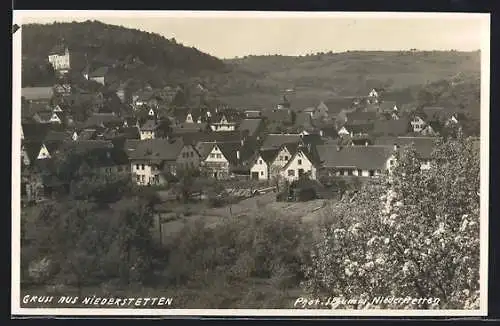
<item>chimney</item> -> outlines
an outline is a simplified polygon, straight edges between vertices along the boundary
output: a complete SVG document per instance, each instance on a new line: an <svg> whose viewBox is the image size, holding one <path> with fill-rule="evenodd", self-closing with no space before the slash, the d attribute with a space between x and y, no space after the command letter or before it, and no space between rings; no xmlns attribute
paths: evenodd
<svg viewBox="0 0 500 326"><path fill-rule="evenodd" d="M239 162L240 159L240 152L238 149L236 152L236 157Z"/></svg>

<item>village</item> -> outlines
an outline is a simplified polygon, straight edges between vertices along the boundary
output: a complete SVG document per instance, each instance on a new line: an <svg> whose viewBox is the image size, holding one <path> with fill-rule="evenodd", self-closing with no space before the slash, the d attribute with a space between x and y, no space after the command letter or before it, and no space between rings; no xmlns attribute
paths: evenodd
<svg viewBox="0 0 500 326"><path fill-rule="evenodd" d="M347 99L325 99L306 107L296 107L286 94L279 95L276 107L249 110L224 106L179 107L171 105L178 88L153 89L147 86L130 94L125 84L107 84L107 67L86 68L81 75L94 86L94 91L81 89L72 85L65 78L71 70L71 54L67 47L57 47L46 58L57 73L61 82L51 87L26 87L22 89L22 198L24 205L35 204L50 197L54 189L62 186L51 183L49 162L66 150L77 150L91 158L86 163L90 169L104 173L129 174L136 186L153 187L166 194L167 199L180 199L173 186L187 176L195 179L212 179L225 186L225 193L235 197L246 198L272 191L277 193L276 200L296 201L335 197L339 191L331 182L332 178L364 180L383 176L390 172L395 152L410 144L414 145L422 161L422 170L428 169L434 144L438 136L458 130L466 117L454 108L436 107L409 107L403 103L384 100L384 89L374 89ZM71 108L82 101L91 108L91 113L84 119L78 120ZM127 114L108 110L110 98L119 99L121 106L128 108ZM187 197L204 198L203 187L193 187Z"/></svg>

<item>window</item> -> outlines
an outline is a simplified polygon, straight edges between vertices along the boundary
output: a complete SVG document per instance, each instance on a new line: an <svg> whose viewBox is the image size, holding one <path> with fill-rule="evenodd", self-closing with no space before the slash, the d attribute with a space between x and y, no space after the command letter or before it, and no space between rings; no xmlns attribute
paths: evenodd
<svg viewBox="0 0 500 326"><path fill-rule="evenodd" d="M221 158L221 154L216 154L217 159L218 158Z"/></svg>
<svg viewBox="0 0 500 326"><path fill-rule="evenodd" d="M215 158L215 154L210 154L211 159L212 158Z"/></svg>
<svg viewBox="0 0 500 326"><path fill-rule="evenodd" d="M358 173L357 171L358 176L362 176L362 170L360 169L358 169Z"/></svg>
<svg viewBox="0 0 500 326"><path fill-rule="evenodd" d="M144 170L145 169L145 165L143 163L141 166L141 170Z"/></svg>
<svg viewBox="0 0 500 326"><path fill-rule="evenodd" d="M285 161L288 161L288 156L286 156L284 157Z"/></svg>
<svg viewBox="0 0 500 326"><path fill-rule="evenodd" d="M290 169L289 171L288 169L288 176L295 176L295 170Z"/></svg>
<svg viewBox="0 0 500 326"><path fill-rule="evenodd" d="M298 159L298 165L302 165L302 160L300 159Z"/></svg>
<svg viewBox="0 0 500 326"><path fill-rule="evenodd" d="M375 175L375 171L374 170L370 170L369 172L369 176L371 176L371 177Z"/></svg>
<svg viewBox="0 0 500 326"><path fill-rule="evenodd" d="M141 175L141 182L144 183L145 181L145 176L143 175Z"/></svg>
<svg viewBox="0 0 500 326"><path fill-rule="evenodd" d="M139 164L136 164L136 170L139 170Z"/></svg>
<svg viewBox="0 0 500 326"><path fill-rule="evenodd" d="M259 160L259 164L262 164L262 160Z"/></svg>
<svg viewBox="0 0 500 326"><path fill-rule="evenodd" d="M351 176L353 175L353 170L348 170L348 175Z"/></svg>
<svg viewBox="0 0 500 326"><path fill-rule="evenodd" d="M283 160L283 156L281 156L280 155L279 160Z"/></svg>
<svg viewBox="0 0 500 326"><path fill-rule="evenodd" d="M263 176L264 174L263 170L262 172L261 170L260 175Z"/></svg>
<svg viewBox="0 0 500 326"><path fill-rule="evenodd" d="M136 182L139 183L140 181L140 175L136 175Z"/></svg>

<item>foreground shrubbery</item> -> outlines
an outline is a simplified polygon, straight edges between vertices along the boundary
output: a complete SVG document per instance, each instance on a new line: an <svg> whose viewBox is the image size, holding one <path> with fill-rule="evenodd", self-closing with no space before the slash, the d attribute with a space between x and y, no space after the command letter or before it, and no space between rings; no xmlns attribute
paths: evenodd
<svg viewBox="0 0 500 326"><path fill-rule="evenodd" d="M479 293L479 154L469 141L459 138L438 145L434 155L435 163L430 170L421 173L418 155L410 146L399 158L391 179L376 179L358 192L352 192L326 211L317 233L315 226L276 212L258 211L254 216L230 218L213 226L198 218L188 222L165 249L158 250L151 240L152 208L157 199L151 194L139 193L125 185L120 178L101 178L102 182L89 182L94 177L89 175L71 187L69 198L40 210L34 221L22 223L22 279L25 284L67 284L82 290L93 285L114 284L110 291L121 292L135 289L134 284L167 292L174 297L179 308L290 308L297 297L305 294L333 296L342 295L349 298L384 296L438 297L440 306L422 306L418 308L477 308ZM95 195L108 193L114 186L121 184L123 197L105 200ZM406 308L401 304L391 308Z"/></svg>
<svg viewBox="0 0 500 326"><path fill-rule="evenodd" d="M349 202L344 202L329 211L322 234L313 251L313 264L307 267L308 280L304 285L312 293L351 297L395 296L402 297L438 297L441 303L435 307L423 305L418 308L446 308L451 309L478 308L479 301L479 152L473 149L471 142L460 139L439 144L434 154L435 163L429 171L421 172L419 158L411 147L400 157L391 180L368 185ZM405 308L405 305L393 305L392 308Z"/></svg>

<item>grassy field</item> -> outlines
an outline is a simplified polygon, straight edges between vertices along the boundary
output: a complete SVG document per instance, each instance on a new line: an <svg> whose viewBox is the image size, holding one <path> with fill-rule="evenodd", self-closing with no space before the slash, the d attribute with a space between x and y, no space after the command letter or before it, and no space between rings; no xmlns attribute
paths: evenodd
<svg viewBox="0 0 500 326"><path fill-rule="evenodd" d="M227 74L210 77L207 82L215 87L220 99L236 107L257 108L269 108L275 106L286 89L295 89L294 93L290 94L292 106L298 109L317 105L319 101L341 96L362 96L367 94L372 87L384 87L390 92L443 79L450 79L458 74L478 76L480 69L480 57L478 52L437 51L429 52L384 52L349 52L314 55L298 57L274 56L251 56L239 59L226 60L233 70Z"/></svg>

